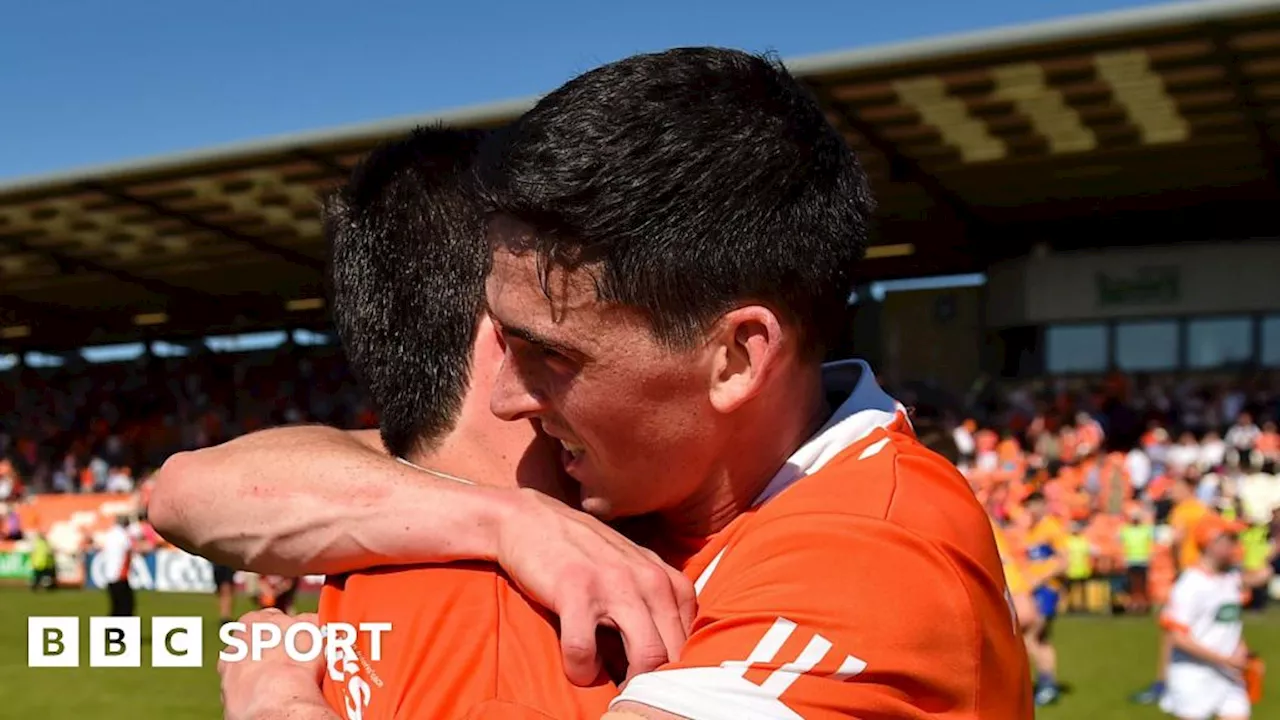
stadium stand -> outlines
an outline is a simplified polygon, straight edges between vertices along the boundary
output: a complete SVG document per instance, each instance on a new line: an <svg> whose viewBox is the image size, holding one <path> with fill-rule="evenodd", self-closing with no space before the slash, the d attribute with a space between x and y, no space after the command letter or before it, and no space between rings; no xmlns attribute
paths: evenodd
<svg viewBox="0 0 1280 720"><path fill-rule="evenodd" d="M1180 4L828 55L787 63L807 82L863 161L880 204L875 234L850 310L847 352L869 358L921 417L933 416L954 437L976 491L999 521L1017 527L1021 497L1038 489L1090 539L1089 572L1077 605L1100 610L1123 596L1124 559L1116 537L1137 508L1156 526L1168 515L1163 496L1173 479L1191 473L1205 502L1249 520L1274 542L1280 528L1271 518L1280 498L1275 422L1280 419L1280 289L1269 271L1280 263L1275 207L1280 200L1280 1L1223 0ZM497 128L531 104L522 101L298 136L0 184L0 457L6 536L49 533L73 580L87 539L118 512L145 508L145 476L169 454L282 422L318 421L354 428L375 422L350 381L326 323L318 196L341 180L368 149L421 123ZM884 293L883 281L964 273L982 278L965 286ZM1167 549L1151 559L1153 581L1168 562Z"/></svg>

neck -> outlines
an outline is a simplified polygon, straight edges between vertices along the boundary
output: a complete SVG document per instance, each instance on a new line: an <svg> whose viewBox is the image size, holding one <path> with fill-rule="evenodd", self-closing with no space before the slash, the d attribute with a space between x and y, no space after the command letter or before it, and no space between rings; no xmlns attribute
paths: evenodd
<svg viewBox="0 0 1280 720"><path fill-rule="evenodd" d="M420 467L483 485L508 488L527 487L539 490L558 499L564 499L566 494L555 452L527 421L505 422L490 412L491 388L503 355L494 341L489 339L493 329L483 324L472 362L470 388L464 398L453 430L438 442L412 452L404 459Z"/></svg>
<svg viewBox="0 0 1280 720"><path fill-rule="evenodd" d="M1220 566L1207 557L1202 559L1200 566L1203 571L1212 575L1220 574L1226 570Z"/></svg>
<svg viewBox="0 0 1280 720"><path fill-rule="evenodd" d="M832 410L826 401L820 368L799 368L778 382L754 401L738 411L741 415L739 422L718 446L712 463L698 492L673 511L662 515L665 529L680 537L706 537L721 530L750 507L790 456L814 434L830 416Z"/></svg>

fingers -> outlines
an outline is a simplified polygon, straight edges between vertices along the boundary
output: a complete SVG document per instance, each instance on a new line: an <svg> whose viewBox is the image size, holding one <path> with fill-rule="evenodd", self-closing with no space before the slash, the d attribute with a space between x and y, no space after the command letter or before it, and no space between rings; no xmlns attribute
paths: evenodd
<svg viewBox="0 0 1280 720"><path fill-rule="evenodd" d="M596 629L601 617L584 604L577 604L563 609L560 617L562 654L567 678L575 685L585 687L594 683L599 676L602 666L598 654L596 640Z"/></svg>
<svg viewBox="0 0 1280 720"><path fill-rule="evenodd" d="M634 576L639 597L645 603L647 612L659 636L664 648L665 660L674 661L679 659L680 652L687 639L687 629L679 607L673 578L666 572L667 568L655 559L656 562L636 568Z"/></svg>
<svg viewBox="0 0 1280 720"><path fill-rule="evenodd" d="M606 525L592 519L598 526L602 535L622 556L616 562L624 568L623 576L601 586L610 594L601 605L606 608L606 617L621 633L626 649L629 677L656 669L666 662L678 660L696 611L696 599L692 586L682 574L664 563L656 553L635 544Z"/></svg>
<svg viewBox="0 0 1280 720"><path fill-rule="evenodd" d="M681 572L669 566L656 554L646 548L640 548L654 564L664 571L669 581L669 586L674 595L674 599L686 639L691 630L697 611L697 598L694 584Z"/></svg>
<svg viewBox="0 0 1280 720"><path fill-rule="evenodd" d="M616 628L622 636L628 664L627 679L646 672L651 672L667 662L669 656L666 644L647 606L642 603L633 601L622 604L610 610L607 619L607 624Z"/></svg>

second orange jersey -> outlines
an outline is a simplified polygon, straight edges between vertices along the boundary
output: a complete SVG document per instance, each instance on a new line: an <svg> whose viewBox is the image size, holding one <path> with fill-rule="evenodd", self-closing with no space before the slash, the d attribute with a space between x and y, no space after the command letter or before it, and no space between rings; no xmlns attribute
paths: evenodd
<svg viewBox="0 0 1280 720"><path fill-rule="evenodd" d="M823 430L792 456L753 506L705 543L685 566L686 574L697 579L699 608L693 631L678 661L629 681L614 708L642 705L696 720L731 720L748 717L835 720L839 718L943 718L951 720L1030 720L1033 714L1026 654L1016 626L999 553L985 512L958 470L916 440L902 408L877 387L865 365L851 362L856 389Z"/></svg>
<svg viewBox="0 0 1280 720"><path fill-rule="evenodd" d="M328 664L321 684L328 704L345 720L425 720L511 718L517 720L599 719L618 690L604 675L591 688L574 687L566 678L555 624L550 616L533 605L496 566L485 563L456 564L370 571L332 578L322 591L319 612L321 622L390 622L391 630L380 635L380 659L374 661L370 637L360 633L352 655Z"/></svg>

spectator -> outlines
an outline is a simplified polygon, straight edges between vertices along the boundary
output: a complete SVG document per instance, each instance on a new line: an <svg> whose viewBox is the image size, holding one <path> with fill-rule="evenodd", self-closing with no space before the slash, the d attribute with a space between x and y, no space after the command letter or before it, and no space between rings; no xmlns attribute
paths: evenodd
<svg viewBox="0 0 1280 720"><path fill-rule="evenodd" d="M1256 444L1256 450L1266 459L1274 462L1280 460L1280 433L1277 429L1277 422L1269 420L1264 423Z"/></svg>
<svg viewBox="0 0 1280 720"><path fill-rule="evenodd" d="M24 535L20 516L15 506L7 504L0 504L0 517L3 521L0 524L0 530L3 530L3 539L11 541L15 541L23 539Z"/></svg>
<svg viewBox="0 0 1280 720"><path fill-rule="evenodd" d="M1221 467L1226 463L1227 451L1228 447L1218 432L1210 430L1205 435L1200 444L1200 456L1199 463L1202 470L1210 470Z"/></svg>
<svg viewBox="0 0 1280 720"><path fill-rule="evenodd" d="M33 573L32 575L31 588L33 592L39 589L56 590L58 586L56 572L56 559L47 538L38 531L33 534L30 560Z"/></svg>
<svg viewBox="0 0 1280 720"><path fill-rule="evenodd" d="M129 468L125 467L116 467L111 470L108 477L105 488L107 492L116 493L132 493L134 488L134 483Z"/></svg>
<svg viewBox="0 0 1280 720"><path fill-rule="evenodd" d="M1261 431L1253 421L1252 415L1244 411L1239 417L1227 433L1226 443L1236 450L1241 456L1245 456L1252 452L1258 442Z"/></svg>
<svg viewBox="0 0 1280 720"><path fill-rule="evenodd" d="M7 502L15 497L17 493L17 482L16 473L11 462L7 460L0 460L0 502Z"/></svg>
<svg viewBox="0 0 1280 720"><path fill-rule="evenodd" d="M1184 471L1194 468L1198 469L1201 456L1201 450L1194 433L1187 431L1180 436L1178 444L1170 448L1168 455L1168 464L1176 471Z"/></svg>
<svg viewBox="0 0 1280 720"><path fill-rule="evenodd" d="M1146 488L1152 477L1152 461L1148 454L1140 447L1133 447L1125 456L1125 469L1129 476L1130 482L1135 491L1140 492Z"/></svg>

